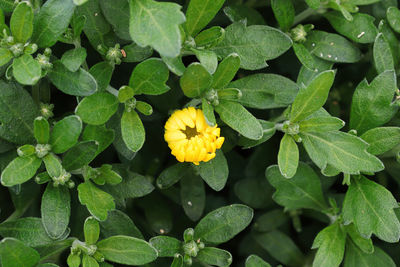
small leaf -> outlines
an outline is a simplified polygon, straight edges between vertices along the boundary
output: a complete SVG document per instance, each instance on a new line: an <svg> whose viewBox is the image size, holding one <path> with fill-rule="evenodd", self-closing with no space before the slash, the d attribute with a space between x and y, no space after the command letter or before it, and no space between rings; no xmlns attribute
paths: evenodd
<svg viewBox="0 0 400 267"><path fill-rule="evenodd" d="M82 134L82 141L94 141L98 143L98 148L96 154L96 156L103 151L112 144L113 141L115 136L114 130L110 129L108 129L104 126L99 126L87 125L84 130Z"/></svg>
<svg viewBox="0 0 400 267"><path fill-rule="evenodd" d="M106 238L117 235L131 236L137 238L144 239L143 235L137 227L133 222L130 217L121 211L117 210L113 210L108 212L107 220L100 222L101 232L102 236Z"/></svg>
<svg viewBox="0 0 400 267"><path fill-rule="evenodd" d="M106 260L118 263L130 265L143 265L150 262L154 261L157 257L157 251L150 244L143 240L132 237L122 236L114 236L100 241L96 244L99 252L103 254Z"/></svg>
<svg viewBox="0 0 400 267"><path fill-rule="evenodd" d="M99 223L96 219L92 217L88 217L85 221L84 226L84 230L85 242L89 245L94 245L98 241L100 233L100 227Z"/></svg>
<svg viewBox="0 0 400 267"><path fill-rule="evenodd" d="M84 254L82 258L82 267L99 267L99 263L96 260L96 259L86 254Z"/></svg>
<svg viewBox="0 0 400 267"><path fill-rule="evenodd" d="M318 234L313 242L312 249L318 248L316 255L313 262L313 267L326 266L338 267L343 259L345 247L346 239L346 233L342 229L340 224L337 222L325 228L320 232Z"/></svg>
<svg viewBox="0 0 400 267"><path fill-rule="evenodd" d="M254 229L259 232L269 232L273 230L275 230L279 227L286 224L289 220L290 219L286 213L281 209L274 209L262 214L262 215L257 218L254 224Z"/></svg>
<svg viewBox="0 0 400 267"><path fill-rule="evenodd" d="M386 39L382 33L379 33L376 38L375 41L373 49L373 53L375 69L377 70L378 74L380 74L386 71L390 70L394 70L394 61L390 46Z"/></svg>
<svg viewBox="0 0 400 267"><path fill-rule="evenodd" d="M275 17L278 22L280 27L282 31L287 32L291 27L294 21L295 15L295 10L293 4L291 0L272 0L271 2L271 6Z"/></svg>
<svg viewBox="0 0 400 267"><path fill-rule="evenodd" d="M208 264L215 266L219 266L223 267L228 266L232 263L232 257L231 253L225 250L217 248L211 247L205 247L204 249L200 250L196 258L197 259L202 262Z"/></svg>
<svg viewBox="0 0 400 267"><path fill-rule="evenodd" d="M30 55L26 54L23 55L15 59L14 60L12 65L13 69L13 75L18 82L23 85L33 85L37 83L41 77L42 72L40 64Z"/></svg>
<svg viewBox="0 0 400 267"><path fill-rule="evenodd" d="M218 191L222 190L226 183L228 178L229 172L227 161L222 151L218 150L217 149L215 158L207 162L202 162L196 167L199 173L202 178L213 190Z"/></svg>
<svg viewBox="0 0 400 267"><path fill-rule="evenodd" d="M102 12L107 20L112 26L117 36L125 40L131 40L129 32L129 17L130 13L129 8L129 2L125 0L116 0L112 1L104 0L99 1Z"/></svg>
<svg viewBox="0 0 400 267"><path fill-rule="evenodd" d="M10 62L11 58L12 60L14 56L10 50L6 48L0 48L0 66L4 66L5 65L9 62Z"/></svg>
<svg viewBox="0 0 400 267"><path fill-rule="evenodd" d="M121 121L121 126L122 138L127 147L132 151L135 152L139 151L142 147L145 141L145 130L142 122L137 112L133 111L129 111L125 110L122 116Z"/></svg>
<svg viewBox="0 0 400 267"><path fill-rule="evenodd" d="M359 43L370 43L374 42L375 38L378 33L376 26L374 24L375 18L371 16L366 14L360 13L353 14L353 20L349 21L345 18L343 16L340 12L335 11L333 12L329 12L324 15L328 20L334 29L339 33L353 41Z"/></svg>
<svg viewBox="0 0 400 267"><path fill-rule="evenodd" d="M231 239L249 225L253 217L253 210L245 205L237 204L228 206L222 207L211 212L206 215L197 225L194 230L195 232L194 240L200 239L201 241L216 244L223 243Z"/></svg>
<svg viewBox="0 0 400 267"><path fill-rule="evenodd" d="M180 11L181 6L175 3L162 2L158 2L151 0L130 0L130 18L129 27L131 38L140 46L144 47L149 45L159 52L162 56L171 57L176 57L180 54L181 46L181 35L179 27L185 20L184 14Z"/></svg>
<svg viewBox="0 0 400 267"><path fill-rule="evenodd" d="M398 33L400 33L400 11L397 7L391 6L393 7L389 7L387 10L386 16L390 26L392 27L392 29Z"/></svg>
<svg viewBox="0 0 400 267"><path fill-rule="evenodd" d="M191 171L192 167L192 166L186 163L180 163L173 165L163 170L159 176L158 177L156 182L157 186L161 189L166 189L170 187L176 183L182 178L186 175L187 172Z"/></svg>
<svg viewBox="0 0 400 267"><path fill-rule="evenodd" d="M306 88L300 90L295 99L292 105L290 116L290 121L295 122L300 121L306 118L321 108L325 103L328 97L330 89L333 83L335 75L335 71L324 71L314 78Z"/></svg>
<svg viewBox="0 0 400 267"><path fill-rule="evenodd" d="M64 234L68 227L71 210L70 203L70 196L69 189L65 186L59 186L55 187L52 183L48 183L45 191L42 198L41 207L41 215L43 224L49 236L53 239L58 239Z"/></svg>
<svg viewBox="0 0 400 267"><path fill-rule="evenodd" d="M44 3L40 10L35 18L34 29L32 39L33 43L36 43L40 48L50 47L54 45L57 41L60 36L64 33L68 26L72 16L74 12L75 6L72 0L49 0Z"/></svg>
<svg viewBox="0 0 400 267"><path fill-rule="evenodd" d="M58 89L64 93L71 95L78 96L87 96L93 94L97 89L97 82L90 73L82 69L82 68L75 72L72 72L67 69L61 61L54 61L52 70L47 74L50 80Z"/></svg>
<svg viewBox="0 0 400 267"><path fill-rule="evenodd" d="M353 222L356 228L362 236L369 238L372 233L384 241L393 243L398 242L400 235L400 223L393 209L398 207L397 201L387 189L380 185L362 176L358 179L352 179L343 204L343 218L346 224Z"/></svg>
<svg viewBox="0 0 400 267"><path fill-rule="evenodd" d="M40 255L37 251L27 246L22 242L16 239L10 238L4 238L0 244L0 258L3 267L34 267L38 263L40 259Z"/></svg>
<svg viewBox="0 0 400 267"><path fill-rule="evenodd" d="M193 48L192 50L200 62L202 66L204 66L207 71L211 74L212 74L216 71L218 63L218 59L216 54L212 51L206 50L201 50L195 49Z"/></svg>
<svg viewBox="0 0 400 267"><path fill-rule="evenodd" d="M76 144L81 133L82 129L82 121L78 116L72 115L64 118L56 123L53 128L50 137L50 144L53 152L59 154L66 152L69 149Z"/></svg>
<svg viewBox="0 0 400 267"><path fill-rule="evenodd" d="M279 169L282 175L286 178L292 178L296 173L299 161L299 152L298 147L295 141L291 135L285 134L283 138L281 139L279 151L278 156L278 163Z"/></svg>
<svg viewBox="0 0 400 267"><path fill-rule="evenodd" d="M184 73L180 79L180 85L184 94L188 97L193 98L200 97L205 91L211 87L212 81L212 76L201 64L197 63L191 63L186 69Z"/></svg>
<svg viewBox="0 0 400 267"><path fill-rule="evenodd" d="M143 94L152 95L159 95L164 93L170 90L170 87L166 85L166 83L169 77L169 72L167 67L161 59L155 58L150 58L138 64L133 71L130 78L129 82L129 86L134 89L135 95Z"/></svg>
<svg viewBox="0 0 400 267"><path fill-rule="evenodd" d="M78 187L78 191L79 201L88 208L89 212L99 221L103 221L107 219L107 212L111 210L115 209L115 205L113 197L107 193L98 188L89 181L85 181L87 182L81 183Z"/></svg>
<svg viewBox="0 0 400 267"><path fill-rule="evenodd" d="M325 116L319 117L320 116L316 116L314 117L308 118L304 120L299 123L300 128L300 132L319 132L336 131L342 128L345 124L345 122L338 118L329 116Z"/></svg>
<svg viewBox="0 0 400 267"><path fill-rule="evenodd" d="M50 136L50 127L48 122L44 117L40 116L34 119L34 135L36 140L38 144L47 144L49 140Z"/></svg>
<svg viewBox="0 0 400 267"><path fill-rule="evenodd" d="M360 250L353 242L349 241L346 245L346 253L344 261L344 267L358 267L361 261L364 267L393 267L397 266L391 257L378 247L374 247L374 251L372 254L368 254Z"/></svg>
<svg viewBox="0 0 400 267"><path fill-rule="evenodd" d="M97 91L101 92L106 91L106 90L110 83L113 73L114 69L109 62L104 61L96 64L90 68L89 72L92 77L96 80L98 88Z"/></svg>
<svg viewBox="0 0 400 267"><path fill-rule="evenodd" d="M141 62L150 57L153 53L153 52L152 48L148 46L144 47L142 47L134 43L127 45L122 48L125 52L127 57L123 57L122 60L124 62ZM109 2L107 1L102 1L105 2Z"/></svg>
<svg viewBox="0 0 400 267"><path fill-rule="evenodd" d="M195 36L213 19L219 10L222 6L226 0L205 0L207 1L199 0L191 0L187 9L186 14L186 19L185 28L189 36Z"/></svg>
<svg viewBox="0 0 400 267"><path fill-rule="evenodd" d="M117 98L113 95L107 92L99 92L85 98L80 102L76 108L75 113L81 118L83 122L93 125L101 125L106 123L111 117L117 111L119 103Z"/></svg>
<svg viewBox="0 0 400 267"><path fill-rule="evenodd" d="M24 44L31 38L33 30L33 21L34 15L33 10L31 4L24 2L20 2L14 10L11 17L10 22L10 29L14 38L16 42Z"/></svg>
<svg viewBox="0 0 400 267"><path fill-rule="evenodd" d="M212 47L216 45L224 39L225 34L225 30L222 28L218 26L214 26L212 27L207 29L199 33L194 39L197 47L205 47L207 48Z"/></svg>
<svg viewBox="0 0 400 267"><path fill-rule="evenodd" d="M366 238L362 237L355 227L354 224L350 224L345 227L347 233L351 239L353 243L357 245L359 249L360 249L365 253L366 253L370 254L374 252L374 248L373 243L371 238Z"/></svg>
<svg viewBox="0 0 400 267"><path fill-rule="evenodd" d="M266 262L256 255L250 255L246 260L245 267L271 267L271 265Z"/></svg>
<svg viewBox="0 0 400 267"><path fill-rule="evenodd" d="M213 49L218 55L224 58L233 53L237 53L239 55L241 62L241 68L249 70L255 70L263 68L267 66L266 61L276 58L288 50L292 45L292 41L287 35L276 29L265 25L254 25L246 27L246 25L241 22L235 22L226 28L225 39L215 47Z"/></svg>
<svg viewBox="0 0 400 267"><path fill-rule="evenodd" d="M213 81L211 87L216 89L220 89L226 87L231 81L235 76L240 67L240 57L235 53L229 55L223 60L221 62L218 66L218 67L213 76ZM235 87L233 86L233 88L237 88Z"/></svg>
<svg viewBox="0 0 400 267"><path fill-rule="evenodd" d="M391 119L397 111L397 107L391 104L395 91L397 90L395 72L393 71L386 71L378 75L369 85L365 79L358 85L353 96L350 117L350 129L355 129L360 134L361 134L370 129L383 125Z"/></svg>
<svg viewBox="0 0 400 267"><path fill-rule="evenodd" d="M83 63L86 59L87 54L86 49L82 47L77 48L66 51L63 55L62 54L61 61L68 70L72 72L78 71L78 70Z"/></svg>
<svg viewBox="0 0 400 267"><path fill-rule="evenodd" d="M220 116L221 120L225 122L229 126L241 134L245 137L254 140L258 140L262 138L263 134L261 125L257 119L241 105L235 102L221 100L219 105L215 106L215 110Z"/></svg>
<svg viewBox="0 0 400 267"><path fill-rule="evenodd" d="M176 253L181 253L182 247L182 242L179 240L175 238L167 236L155 236L157 237L152 237L149 241L150 244L156 249L158 253L158 257L174 257Z"/></svg>
<svg viewBox="0 0 400 267"><path fill-rule="evenodd" d="M1 184L8 187L23 183L27 181L33 177L36 173L40 166L42 162L36 155L32 155L27 157L18 157L11 161L3 171L1 174Z"/></svg>
<svg viewBox="0 0 400 267"><path fill-rule="evenodd" d="M204 183L200 177L192 172L191 171L180 180L180 193L182 206L184 210L186 215L193 221L197 221L202 215L204 210L206 197L205 192Z"/></svg>
<svg viewBox="0 0 400 267"><path fill-rule="evenodd" d="M202 109L204 116L205 119L208 125L213 126L217 125L216 124L216 118L215 118L213 106L209 103L207 99L203 98L202 101Z"/></svg>
<svg viewBox="0 0 400 267"><path fill-rule="evenodd" d="M370 153L374 155L379 155L384 153L390 150L396 146L400 143L400 127L377 127L379 128L374 128L364 133L364 134L360 137L370 145L367 150Z"/></svg>
<svg viewBox="0 0 400 267"><path fill-rule="evenodd" d="M77 144L68 151L63 157L62 164L66 171L69 171L78 169L86 165L87 165L95 158L98 146L94 141L84 141Z"/></svg>
<svg viewBox="0 0 400 267"><path fill-rule="evenodd" d="M320 180L311 167L304 163L300 162L297 172L290 180L281 175L277 165L275 165L268 167L265 174L268 180L276 189L276 191L273 196L274 201L283 206L289 210L294 210L304 208L313 209L317 211L321 211L326 210L327 206L323 195Z"/></svg>

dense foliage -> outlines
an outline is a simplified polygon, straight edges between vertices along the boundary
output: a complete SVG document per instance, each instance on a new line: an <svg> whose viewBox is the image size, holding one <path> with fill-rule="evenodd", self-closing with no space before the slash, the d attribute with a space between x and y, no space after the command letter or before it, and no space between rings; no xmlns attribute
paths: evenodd
<svg viewBox="0 0 400 267"><path fill-rule="evenodd" d="M264 267L282 265L292 267L390 267L400 263L399 249L400 225L397 198L400 192L400 121L397 114L400 100L397 78L400 71L400 11L395 0L16 0L0 0L0 210L0 267L25 267L196 266L227 266Z"/></svg>

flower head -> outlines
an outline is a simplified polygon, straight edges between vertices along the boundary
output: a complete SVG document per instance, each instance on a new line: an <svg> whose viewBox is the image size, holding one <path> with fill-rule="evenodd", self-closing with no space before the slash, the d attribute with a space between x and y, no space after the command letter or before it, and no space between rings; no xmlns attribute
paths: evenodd
<svg viewBox="0 0 400 267"><path fill-rule="evenodd" d="M175 111L168 120L165 125L165 133L164 137L167 142L171 150L171 154L175 156L178 161L183 162L192 162L197 165L202 161L206 162L214 158L216 149L220 149L224 141L224 137L220 137L220 129L216 126L209 126L206 121L202 110L191 107Z"/></svg>

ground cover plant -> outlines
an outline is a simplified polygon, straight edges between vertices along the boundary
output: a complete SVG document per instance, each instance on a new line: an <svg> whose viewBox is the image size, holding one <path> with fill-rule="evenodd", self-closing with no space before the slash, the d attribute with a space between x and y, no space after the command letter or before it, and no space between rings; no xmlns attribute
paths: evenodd
<svg viewBox="0 0 400 267"><path fill-rule="evenodd" d="M0 0L0 237L0 266L10 267L211 266L267 267L272 266L307 267L387 267L399 265L400 214L398 205L400 178L400 121L398 115L400 93L397 80L400 69L400 11L395 0L36 0Z"/></svg>

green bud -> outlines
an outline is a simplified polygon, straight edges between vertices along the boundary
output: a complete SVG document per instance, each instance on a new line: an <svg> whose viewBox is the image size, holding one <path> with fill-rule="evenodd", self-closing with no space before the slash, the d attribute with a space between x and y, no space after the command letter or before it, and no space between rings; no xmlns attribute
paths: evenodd
<svg viewBox="0 0 400 267"><path fill-rule="evenodd" d="M306 28L301 24L300 24L295 27L296 28L291 29L290 34L294 42L304 43L306 40L307 34L309 30L310 26L307 26ZM313 24L312 27L313 29Z"/></svg>
<svg viewBox="0 0 400 267"><path fill-rule="evenodd" d="M79 267L81 262L81 259L79 255L75 254L72 254L72 253L68 256L67 261L67 263L69 267Z"/></svg>
<svg viewBox="0 0 400 267"><path fill-rule="evenodd" d="M105 56L107 60L114 64L118 65L121 63L121 59L123 55L122 54L119 43L118 45L117 43L114 48L109 48Z"/></svg>
<svg viewBox="0 0 400 267"><path fill-rule="evenodd" d="M63 185L67 184L70 188L70 184L72 187L76 185L74 183L72 184L68 182L70 182L71 174L64 169L63 169L60 175L60 176L51 178L53 179L54 186Z"/></svg>
<svg viewBox="0 0 400 267"><path fill-rule="evenodd" d="M53 112L54 106L53 104L40 103L40 112L41 114L44 118L48 119L54 116Z"/></svg>
<svg viewBox="0 0 400 267"><path fill-rule="evenodd" d="M51 150L51 145L47 144L37 144L35 148L35 152L38 157L41 158L42 158L48 154Z"/></svg>
<svg viewBox="0 0 400 267"><path fill-rule="evenodd" d="M37 44L33 43L26 45L24 49L24 53L27 54L32 54L36 52L38 48Z"/></svg>
<svg viewBox="0 0 400 267"><path fill-rule="evenodd" d="M134 98L132 98L128 100L125 103L125 107L127 111L128 112L129 112L133 111L136 107L136 99Z"/></svg>
<svg viewBox="0 0 400 267"><path fill-rule="evenodd" d="M208 90L205 94L205 97L208 102L215 106L217 106L219 104L219 100L218 93L216 90L212 89Z"/></svg>
<svg viewBox="0 0 400 267"><path fill-rule="evenodd" d="M42 68L42 69L46 70L51 69L53 65L52 64L51 62L50 64L50 56L48 56L45 54L38 54L36 57L36 59L39 63Z"/></svg>
<svg viewBox="0 0 400 267"><path fill-rule="evenodd" d="M95 258L97 262L104 262L105 260L104 255L97 251L92 255L93 257L94 258Z"/></svg>
<svg viewBox="0 0 400 267"><path fill-rule="evenodd" d="M283 124L282 129L284 132L290 135L296 135L298 134L300 129L299 124L290 122L291 121L285 121Z"/></svg>
<svg viewBox="0 0 400 267"><path fill-rule="evenodd" d="M139 101L137 101L136 104L136 109L143 114L149 116L147 115L151 115L153 113L153 109L151 105L145 102Z"/></svg>
<svg viewBox="0 0 400 267"><path fill-rule="evenodd" d="M186 256L187 255L188 255L192 257L196 257L199 251L199 249L195 241L193 240L183 245L183 250Z"/></svg>
<svg viewBox="0 0 400 267"><path fill-rule="evenodd" d="M189 255L185 255L184 258L184 262L187 266L191 266L192 264L192 259Z"/></svg>
<svg viewBox="0 0 400 267"><path fill-rule="evenodd" d="M43 173L39 173L35 178L35 182L39 184L43 184L48 182L52 179L51 178L47 172L41 172Z"/></svg>
<svg viewBox="0 0 400 267"><path fill-rule="evenodd" d="M194 230L193 228L189 228L185 230L183 236L185 242L188 242L193 240L194 236Z"/></svg>
<svg viewBox="0 0 400 267"><path fill-rule="evenodd" d="M44 51L44 55L48 57L50 57L52 53L52 50L50 48L46 48Z"/></svg>
<svg viewBox="0 0 400 267"><path fill-rule="evenodd" d="M22 55L24 51L24 45L20 43L18 43L13 45L8 49L13 53L14 57L18 57Z"/></svg>
<svg viewBox="0 0 400 267"><path fill-rule="evenodd" d="M134 91L131 87L127 86L122 86L118 91L118 99L120 103L124 103L130 99L134 96Z"/></svg>
<svg viewBox="0 0 400 267"><path fill-rule="evenodd" d="M22 146L17 149L17 153L19 157L26 157L34 154L35 152L36 151L34 146L32 145L27 144Z"/></svg>

